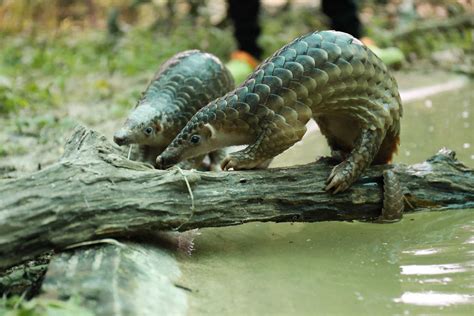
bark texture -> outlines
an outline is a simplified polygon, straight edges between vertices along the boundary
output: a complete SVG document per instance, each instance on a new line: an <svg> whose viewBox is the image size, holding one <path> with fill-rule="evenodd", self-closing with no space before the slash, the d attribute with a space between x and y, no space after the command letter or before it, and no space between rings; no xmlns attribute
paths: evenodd
<svg viewBox="0 0 474 316"><path fill-rule="evenodd" d="M414 165L391 165L370 167L364 174L348 191L341 194L331 195L324 191L325 181L333 167L327 158L308 165L257 171L225 172L202 172L173 169L164 171L156 170L145 164L127 160L120 149L100 134L79 125L66 145L64 155L56 164L25 177L0 181L0 268L8 267L52 249L60 249L72 244L100 238L150 234L159 231L173 230L184 231L195 228L235 225L253 221L304 221L308 222L336 220L341 221L376 219L380 215L383 202L382 171L390 168L399 176L408 203L407 211L434 210L474 207L474 171L456 160L453 152L445 149L422 163Z"/></svg>
<svg viewBox="0 0 474 316"><path fill-rule="evenodd" d="M177 262L173 255L154 244L143 242L138 243L130 242L121 243L114 240L104 240L101 244L78 248L60 253L52 258L42 285L40 298L60 300L79 299L81 304L96 315L185 315L187 308L186 290L176 282L181 275Z"/></svg>

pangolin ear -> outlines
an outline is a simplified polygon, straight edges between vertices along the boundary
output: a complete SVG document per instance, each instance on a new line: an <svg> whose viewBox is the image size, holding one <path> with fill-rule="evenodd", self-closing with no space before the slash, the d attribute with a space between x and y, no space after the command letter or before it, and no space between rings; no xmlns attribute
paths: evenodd
<svg viewBox="0 0 474 316"><path fill-rule="evenodd" d="M160 123L158 122L156 122L154 126L155 128L155 130L156 132L160 132L162 128Z"/></svg>
<svg viewBox="0 0 474 316"><path fill-rule="evenodd" d="M204 124L202 131L203 131L203 135L207 137L208 138L215 138L216 132L214 128L211 124L207 123L208 124Z"/></svg>

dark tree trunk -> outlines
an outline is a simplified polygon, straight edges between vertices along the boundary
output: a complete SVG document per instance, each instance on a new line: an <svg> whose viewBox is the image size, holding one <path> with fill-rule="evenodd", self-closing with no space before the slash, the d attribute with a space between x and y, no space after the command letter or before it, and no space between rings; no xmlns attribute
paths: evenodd
<svg viewBox="0 0 474 316"><path fill-rule="evenodd" d="M443 150L423 163L412 165L391 165L371 167L348 191L341 194L331 195L323 190L325 181L332 167L326 159L307 165L258 171L212 172L184 171L174 169L166 171L155 170L144 164L126 159L118 147L112 144L103 136L83 127L78 127L66 145L64 155L58 163L33 174L17 179L0 181L0 268L8 267L52 249L60 249L72 244L105 237L120 237L134 235L146 235L151 232L171 230L185 231L194 228L234 225L255 221L291 222L296 221L327 221L374 220L380 215L382 204L382 170L390 168L399 176L408 204L407 211L436 210L474 207L474 171L456 160L452 151Z"/></svg>

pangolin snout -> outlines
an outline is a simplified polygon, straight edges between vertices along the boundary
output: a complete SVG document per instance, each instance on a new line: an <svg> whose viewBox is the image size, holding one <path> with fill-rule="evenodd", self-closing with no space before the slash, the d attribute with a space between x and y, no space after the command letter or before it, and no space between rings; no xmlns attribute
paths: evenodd
<svg viewBox="0 0 474 316"><path fill-rule="evenodd" d="M179 159L170 155L168 155L164 152L159 156L158 156L156 160L156 164L157 168L162 169L166 169L174 165L179 162Z"/></svg>
<svg viewBox="0 0 474 316"><path fill-rule="evenodd" d="M127 145L129 144L129 139L127 133L122 129L121 129L114 134L113 138L115 143L120 146Z"/></svg>
<svg viewBox="0 0 474 316"><path fill-rule="evenodd" d="M156 164L157 168L162 169L164 169L165 161L162 156L158 156L156 159Z"/></svg>

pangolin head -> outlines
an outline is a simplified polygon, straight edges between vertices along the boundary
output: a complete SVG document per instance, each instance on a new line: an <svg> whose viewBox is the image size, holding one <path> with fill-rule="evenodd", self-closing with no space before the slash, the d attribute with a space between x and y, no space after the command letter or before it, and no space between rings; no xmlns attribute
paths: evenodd
<svg viewBox="0 0 474 316"><path fill-rule="evenodd" d="M114 142L120 146L132 144L149 145L160 145L164 147L168 144L163 138L163 132L164 118L162 113L148 103L140 104L132 111L124 124L114 135Z"/></svg>
<svg viewBox="0 0 474 316"><path fill-rule="evenodd" d="M184 160L209 153L217 148L215 143L213 142L216 132L214 128L210 123L209 112L209 108L205 107L196 113L181 131L161 154L157 157L156 162L157 166L161 169L166 169Z"/></svg>

